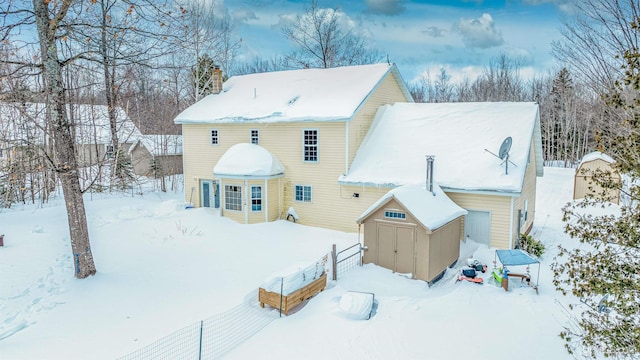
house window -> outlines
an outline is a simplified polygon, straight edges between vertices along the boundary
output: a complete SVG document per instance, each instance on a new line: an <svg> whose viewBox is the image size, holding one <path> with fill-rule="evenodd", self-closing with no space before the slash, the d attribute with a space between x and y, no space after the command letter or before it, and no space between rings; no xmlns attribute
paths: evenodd
<svg viewBox="0 0 640 360"><path fill-rule="evenodd" d="M258 145L259 143L259 130L255 129L252 129L250 135L251 144L255 144Z"/></svg>
<svg viewBox="0 0 640 360"><path fill-rule="evenodd" d="M528 199L525 199L524 210L524 221L526 222L528 218Z"/></svg>
<svg viewBox="0 0 640 360"><path fill-rule="evenodd" d="M252 186L251 189L251 207L252 211L257 212L262 211L262 187L260 186Z"/></svg>
<svg viewBox="0 0 640 360"><path fill-rule="evenodd" d="M295 188L295 200L301 202L311 202L312 200L312 194L311 196L312 191L311 186L307 185L296 185Z"/></svg>
<svg viewBox="0 0 640 360"><path fill-rule="evenodd" d="M304 162L318 162L318 130L313 130L307 129L303 131L304 151Z"/></svg>
<svg viewBox="0 0 640 360"><path fill-rule="evenodd" d="M219 143L219 134L217 129L211 129L210 132L210 137L211 145L218 145Z"/></svg>
<svg viewBox="0 0 640 360"><path fill-rule="evenodd" d="M385 218L396 219L402 219L402 220L406 219L406 213L400 211L392 210L386 210L384 214Z"/></svg>
<svg viewBox="0 0 640 360"><path fill-rule="evenodd" d="M114 154L114 146L112 145L106 145L106 151L105 151L107 159L108 158L113 158Z"/></svg>
<svg viewBox="0 0 640 360"><path fill-rule="evenodd" d="M225 210L242 211L242 193L241 186L235 185L225 185Z"/></svg>

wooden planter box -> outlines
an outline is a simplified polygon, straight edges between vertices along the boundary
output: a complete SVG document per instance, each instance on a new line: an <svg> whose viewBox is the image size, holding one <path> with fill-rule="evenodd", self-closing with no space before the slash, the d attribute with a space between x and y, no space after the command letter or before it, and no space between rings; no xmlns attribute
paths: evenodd
<svg viewBox="0 0 640 360"><path fill-rule="evenodd" d="M303 287L287 295L282 295L282 299L280 293L268 291L262 288L259 288L259 299L260 305L263 309L265 304L280 310L287 316L288 312L304 301L323 291L326 286L326 273L322 273L324 274L317 279ZM280 307L281 301L282 300L282 307Z"/></svg>

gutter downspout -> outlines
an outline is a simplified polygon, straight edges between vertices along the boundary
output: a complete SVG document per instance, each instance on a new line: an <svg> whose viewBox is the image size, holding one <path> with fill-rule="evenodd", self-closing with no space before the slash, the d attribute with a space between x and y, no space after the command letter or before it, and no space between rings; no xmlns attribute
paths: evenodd
<svg viewBox="0 0 640 360"><path fill-rule="evenodd" d="M513 228L514 222L513 224L514 218L514 197L511 197L510 206L510 221L509 240L509 249L513 249Z"/></svg>
<svg viewBox="0 0 640 360"><path fill-rule="evenodd" d="M247 224L249 223L248 210L249 197L248 190L248 182L245 178L244 183L244 188L245 192L244 196L245 208L245 224Z"/></svg>
<svg viewBox="0 0 640 360"><path fill-rule="evenodd" d="M347 175L348 174L349 166L349 122L345 120L345 173L343 174Z"/></svg>
<svg viewBox="0 0 640 360"><path fill-rule="evenodd" d="M269 210L268 193L269 193L268 188L268 182L266 178L265 177L264 183L265 199L264 203L265 207L265 222L268 222L269 220L269 213L268 215Z"/></svg>

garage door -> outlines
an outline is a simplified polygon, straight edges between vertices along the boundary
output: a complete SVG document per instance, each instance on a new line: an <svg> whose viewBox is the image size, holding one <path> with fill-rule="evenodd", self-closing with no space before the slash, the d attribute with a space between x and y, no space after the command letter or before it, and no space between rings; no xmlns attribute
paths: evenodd
<svg viewBox="0 0 640 360"><path fill-rule="evenodd" d="M490 245L490 225L491 219L490 212L482 211L469 211L465 218L465 238L470 239L479 243Z"/></svg>
<svg viewBox="0 0 640 360"><path fill-rule="evenodd" d="M380 266L387 268L395 272L404 273L413 273L414 265L414 259L415 227L400 226L392 223L377 223L377 242L378 254L376 263Z"/></svg>

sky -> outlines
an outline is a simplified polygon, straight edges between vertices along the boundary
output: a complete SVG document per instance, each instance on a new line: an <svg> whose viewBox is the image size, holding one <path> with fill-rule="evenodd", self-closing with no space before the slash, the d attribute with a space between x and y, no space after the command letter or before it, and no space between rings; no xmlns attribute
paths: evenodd
<svg viewBox="0 0 640 360"><path fill-rule="evenodd" d="M455 82L465 77L473 79L496 57L504 54L510 57L522 59L521 74L527 79L558 67L551 53L551 41L561 40L560 30L561 18L570 14L569 0L466 0L458 1L436 0L423 1L395 0L366 0L352 1L318 0L320 8L337 8L342 12L343 20L351 23L366 36L371 46L387 56L391 62L396 63L405 80L410 82L425 73L435 76L444 67ZM286 53L291 46L281 33L281 26L309 6L311 0L224 0L224 5L234 20L236 33L243 38L240 60L257 56L268 59L274 55Z"/></svg>

